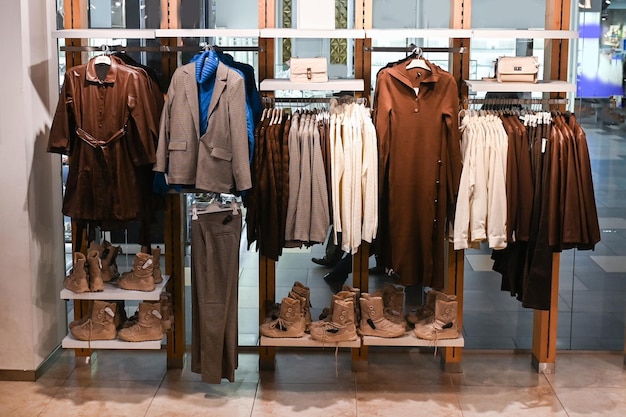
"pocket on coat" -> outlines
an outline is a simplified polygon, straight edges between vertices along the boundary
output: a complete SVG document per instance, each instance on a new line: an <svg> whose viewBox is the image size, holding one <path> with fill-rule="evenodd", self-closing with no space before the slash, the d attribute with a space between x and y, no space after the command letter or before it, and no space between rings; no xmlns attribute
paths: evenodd
<svg viewBox="0 0 626 417"><path fill-rule="evenodd" d="M185 141L173 141L173 140L169 142L168 146L168 150L170 151L174 150L175 151L185 151L187 148L187 142Z"/></svg>
<svg viewBox="0 0 626 417"><path fill-rule="evenodd" d="M217 147L214 147L210 152L212 157L213 157L227 161L231 161L232 159L232 152L229 151L225 149Z"/></svg>

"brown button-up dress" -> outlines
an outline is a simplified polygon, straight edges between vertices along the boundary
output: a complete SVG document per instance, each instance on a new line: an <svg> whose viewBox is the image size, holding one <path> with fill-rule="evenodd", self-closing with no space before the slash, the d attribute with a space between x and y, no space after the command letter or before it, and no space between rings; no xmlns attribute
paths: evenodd
<svg viewBox="0 0 626 417"><path fill-rule="evenodd" d="M157 135L157 118L154 97L147 80L138 70L127 66L119 58L111 57L111 65L102 80L98 78L97 67L93 59L86 64L71 68L67 71L49 136L48 151L70 155L70 165L63 204L63 213L73 218L91 221L95 220L111 222L134 220L141 217L143 199L140 188L139 170L155 162L155 143Z"/></svg>
<svg viewBox="0 0 626 417"><path fill-rule="evenodd" d="M379 165L379 192L381 197L379 229L380 253L385 266L391 268L399 275L398 283L404 285L423 285L441 289L444 285L444 256L446 221L451 220L458 190L462 165L458 124L459 103L456 82L451 75L432 63L425 61L432 71L419 68L406 69L408 61L399 63L378 72L374 102L374 120L378 137Z"/></svg>

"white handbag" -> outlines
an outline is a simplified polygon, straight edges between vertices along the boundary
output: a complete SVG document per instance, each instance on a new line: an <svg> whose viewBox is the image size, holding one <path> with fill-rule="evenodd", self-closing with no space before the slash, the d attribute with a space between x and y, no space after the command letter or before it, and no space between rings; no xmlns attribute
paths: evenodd
<svg viewBox="0 0 626 417"><path fill-rule="evenodd" d="M306 58L292 57L289 62L290 70L290 82L309 82L313 83L318 82L328 82L328 70L327 59L323 57Z"/></svg>
<svg viewBox="0 0 626 417"><path fill-rule="evenodd" d="M538 79L538 73L539 65L538 58L533 56L527 56L523 57L499 57L496 64L496 78L498 82L521 82L536 83Z"/></svg>

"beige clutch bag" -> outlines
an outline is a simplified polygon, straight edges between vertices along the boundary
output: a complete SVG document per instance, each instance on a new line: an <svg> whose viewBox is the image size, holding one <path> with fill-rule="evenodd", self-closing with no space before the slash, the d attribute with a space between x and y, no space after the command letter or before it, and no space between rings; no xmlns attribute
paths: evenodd
<svg viewBox="0 0 626 417"><path fill-rule="evenodd" d="M500 57L497 62L496 73L496 78L498 82L521 82L536 83L538 79L539 62L537 57L529 56L531 57Z"/></svg>
<svg viewBox="0 0 626 417"><path fill-rule="evenodd" d="M293 57L290 60L290 81L295 82L328 82L328 69L326 57L303 58Z"/></svg>

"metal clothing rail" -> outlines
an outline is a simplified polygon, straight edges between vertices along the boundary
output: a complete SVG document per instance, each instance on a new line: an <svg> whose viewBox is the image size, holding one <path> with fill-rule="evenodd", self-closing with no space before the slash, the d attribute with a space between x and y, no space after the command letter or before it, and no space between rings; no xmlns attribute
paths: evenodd
<svg viewBox="0 0 626 417"><path fill-rule="evenodd" d="M346 96L338 97L274 97L262 96L262 103L264 107L272 107L276 104L288 104L293 103L298 104L329 103L334 100L341 104L344 103L353 103L367 105L367 98L361 97Z"/></svg>
<svg viewBox="0 0 626 417"><path fill-rule="evenodd" d="M413 52L418 49L425 53L429 52L436 53L456 53L461 54L469 52L469 48L465 47L418 47L413 44L411 44L405 47L369 47L367 46L363 48L364 52L404 52L409 53Z"/></svg>
<svg viewBox="0 0 626 417"><path fill-rule="evenodd" d="M101 46L61 46L59 50L69 52L146 52L159 52L163 53L176 52L198 52L202 50L202 45L198 46L169 46L165 45L161 46L134 46L112 45L103 45ZM262 52L264 48L257 46L221 46L213 45L212 48L218 51L225 51L236 52L240 51L245 52Z"/></svg>
<svg viewBox="0 0 626 417"><path fill-rule="evenodd" d="M548 105L565 105L569 104L569 99L565 98L531 98L527 99L505 98L469 98L464 100L466 104L477 104L500 105L541 105L539 104Z"/></svg>

